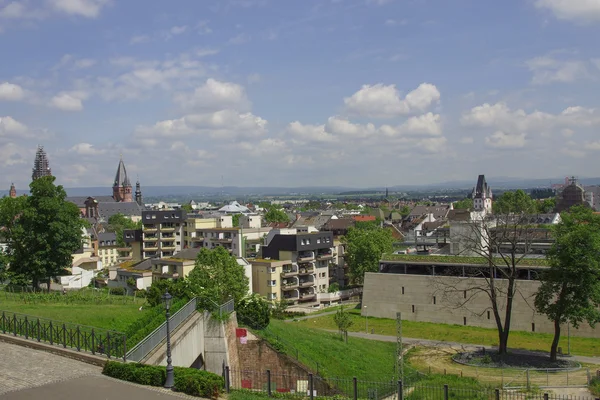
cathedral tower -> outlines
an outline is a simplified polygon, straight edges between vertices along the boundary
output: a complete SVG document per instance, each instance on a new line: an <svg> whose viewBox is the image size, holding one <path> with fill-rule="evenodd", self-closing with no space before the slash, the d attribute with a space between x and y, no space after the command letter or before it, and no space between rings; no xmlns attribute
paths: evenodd
<svg viewBox="0 0 600 400"><path fill-rule="evenodd" d="M120 202L133 202L132 193L132 186L128 177L124 163L121 157L113 185L113 197L115 201Z"/></svg>
<svg viewBox="0 0 600 400"><path fill-rule="evenodd" d="M35 180L41 177L46 176L51 176L51 170L47 156L44 150L43 146L38 146L35 158L33 172L32 176L32 180Z"/></svg>
<svg viewBox="0 0 600 400"><path fill-rule="evenodd" d="M10 197L12 198L16 198L17 196L16 189L14 183L11 183L9 194Z"/></svg>

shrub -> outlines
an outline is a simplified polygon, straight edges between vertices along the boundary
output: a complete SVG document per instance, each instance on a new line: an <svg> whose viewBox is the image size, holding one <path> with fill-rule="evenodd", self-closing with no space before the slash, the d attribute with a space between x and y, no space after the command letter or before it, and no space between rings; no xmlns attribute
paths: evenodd
<svg viewBox="0 0 600 400"><path fill-rule="evenodd" d="M594 395L596 396L600 396L600 378L593 378L590 383L589 388L590 392Z"/></svg>
<svg viewBox="0 0 600 400"><path fill-rule="evenodd" d="M174 385L173 389L176 391L185 393L189 395L214 399L218 398L224 386L224 381L223 377L207 371L190 368L184 368L176 367L174 373Z"/></svg>
<svg viewBox="0 0 600 400"><path fill-rule="evenodd" d="M188 368L174 367L174 383L173 390L191 395L214 399L218 398L224 386L224 378L213 373L192 368ZM166 368L162 366L154 366L137 363L124 363L113 361L108 361L103 368L103 374L118 379L144 385L155 386L164 386L166 379Z"/></svg>
<svg viewBox="0 0 600 400"><path fill-rule="evenodd" d="M238 321L242 324L254 329L264 329L269 325L270 319L270 304L258 294L255 293L242 299L239 303L236 309Z"/></svg>
<svg viewBox="0 0 600 400"><path fill-rule="evenodd" d="M145 385L156 386L160 386L164 385L166 377L166 371L164 367L147 365L138 363L122 363L114 361L109 361L104 365L103 374L118 379Z"/></svg>
<svg viewBox="0 0 600 400"><path fill-rule="evenodd" d="M111 288L109 289L109 293L112 295L120 295L122 296L126 294L126 289L121 287L114 287L116 288Z"/></svg>

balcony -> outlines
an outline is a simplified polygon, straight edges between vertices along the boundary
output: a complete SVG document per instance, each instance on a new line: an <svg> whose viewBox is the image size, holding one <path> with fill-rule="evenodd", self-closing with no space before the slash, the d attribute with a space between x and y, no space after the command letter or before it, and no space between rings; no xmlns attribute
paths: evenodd
<svg viewBox="0 0 600 400"><path fill-rule="evenodd" d="M281 275L282 278L290 277L298 275L298 268L293 266L284 266Z"/></svg>
<svg viewBox="0 0 600 400"><path fill-rule="evenodd" d="M174 232L176 228L173 226L161 226L161 232Z"/></svg>
<svg viewBox="0 0 600 400"><path fill-rule="evenodd" d="M299 299L298 291L296 290L286 293L283 295L283 299L286 300L291 301L295 301Z"/></svg>
<svg viewBox="0 0 600 400"><path fill-rule="evenodd" d="M162 239L174 239L175 236L174 233L162 233L165 231L161 231L161 240Z"/></svg>
<svg viewBox="0 0 600 400"><path fill-rule="evenodd" d="M193 242L202 242L206 239L204 237L200 236L194 236L196 237L192 237L191 240Z"/></svg>
<svg viewBox="0 0 600 400"><path fill-rule="evenodd" d="M299 285L301 287L310 287L314 286L314 281L312 280L300 280Z"/></svg>
<svg viewBox="0 0 600 400"><path fill-rule="evenodd" d="M305 253L299 253L297 259L298 262L309 261L315 260L314 259L314 253L312 252L307 252Z"/></svg>
<svg viewBox="0 0 600 400"><path fill-rule="evenodd" d="M157 227L154 225L144 225L143 228L143 232L155 232L157 231Z"/></svg>
<svg viewBox="0 0 600 400"><path fill-rule="evenodd" d="M304 291L306 292L300 292L299 299L302 300L310 300L315 298L316 296L317 295L313 292L309 291Z"/></svg>
<svg viewBox="0 0 600 400"><path fill-rule="evenodd" d="M298 288L299 285L298 280L297 278L293 278L291 279L283 280L282 283L281 287L283 291L291 290L294 289Z"/></svg>
<svg viewBox="0 0 600 400"><path fill-rule="evenodd" d="M155 236L144 236L143 241L157 241L158 239L158 237L154 235Z"/></svg>
<svg viewBox="0 0 600 400"><path fill-rule="evenodd" d="M143 249L145 252L150 251L157 251L158 249L157 245L152 245L148 246L143 248Z"/></svg>
<svg viewBox="0 0 600 400"><path fill-rule="evenodd" d="M173 242L170 242L166 243L161 243L161 249L164 250L175 250L176 248L175 244Z"/></svg>
<svg viewBox="0 0 600 400"><path fill-rule="evenodd" d="M216 238L212 239L212 241L220 243L232 243L232 237L222 237L220 238Z"/></svg>
<svg viewBox="0 0 600 400"><path fill-rule="evenodd" d="M313 274L315 270L314 267L309 267L311 268L299 268L299 270L298 274L301 275L308 275Z"/></svg>
<svg viewBox="0 0 600 400"><path fill-rule="evenodd" d="M326 253L321 253L317 255L317 260L326 260L331 259L333 258L333 254L330 252Z"/></svg>

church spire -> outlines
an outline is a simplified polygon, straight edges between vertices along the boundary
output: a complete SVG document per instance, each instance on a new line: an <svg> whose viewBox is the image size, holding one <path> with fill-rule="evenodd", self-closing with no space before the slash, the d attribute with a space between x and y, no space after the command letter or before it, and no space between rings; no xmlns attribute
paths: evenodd
<svg viewBox="0 0 600 400"><path fill-rule="evenodd" d="M16 189L14 183L11 183L9 194L10 197L12 198L16 198L17 196Z"/></svg>
<svg viewBox="0 0 600 400"><path fill-rule="evenodd" d="M122 202L132 202L132 186L128 177L124 162L121 155L114 181L113 186L113 197L115 201Z"/></svg>
<svg viewBox="0 0 600 400"><path fill-rule="evenodd" d="M32 176L32 180L35 180L43 176L51 176L51 170L47 156L42 145L38 145L35 158L33 172Z"/></svg>

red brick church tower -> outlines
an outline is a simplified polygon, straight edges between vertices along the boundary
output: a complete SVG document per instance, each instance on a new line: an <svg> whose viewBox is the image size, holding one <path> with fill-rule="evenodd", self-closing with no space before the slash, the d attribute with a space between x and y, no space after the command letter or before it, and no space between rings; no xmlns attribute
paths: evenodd
<svg viewBox="0 0 600 400"><path fill-rule="evenodd" d="M113 185L113 197L116 202L133 202L132 191L132 186L128 177L124 163L121 157Z"/></svg>
<svg viewBox="0 0 600 400"><path fill-rule="evenodd" d="M10 197L12 198L16 198L17 196L16 189L14 183L11 183L9 194Z"/></svg>

